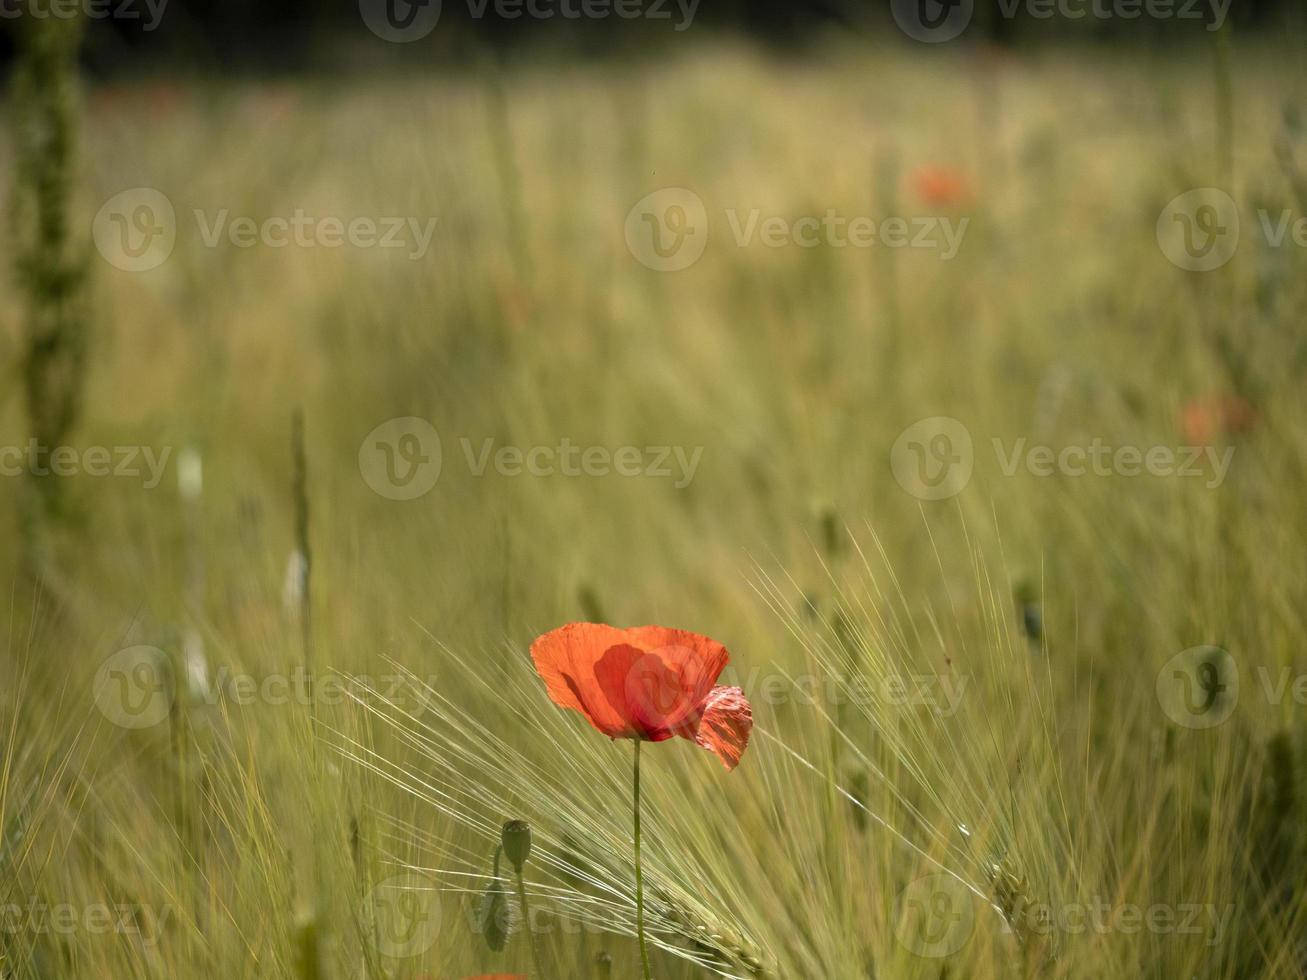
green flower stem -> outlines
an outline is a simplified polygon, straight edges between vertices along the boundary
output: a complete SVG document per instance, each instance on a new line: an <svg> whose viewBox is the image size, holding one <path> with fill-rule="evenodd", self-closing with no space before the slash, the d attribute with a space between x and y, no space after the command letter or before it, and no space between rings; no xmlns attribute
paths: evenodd
<svg viewBox="0 0 1307 980"><path fill-rule="evenodd" d="M530 916L528 900L521 868L515 868L517 892L523 923L523 927L526 931L534 975L543 979L546 975L541 966L535 935Z"/></svg>
<svg viewBox="0 0 1307 980"><path fill-rule="evenodd" d="M637 931L643 971L643 980L652 980L652 976L645 935L644 922L643 882L641 858L640 758L641 741L638 737L635 741L633 780L634 838L637 921Z"/></svg>

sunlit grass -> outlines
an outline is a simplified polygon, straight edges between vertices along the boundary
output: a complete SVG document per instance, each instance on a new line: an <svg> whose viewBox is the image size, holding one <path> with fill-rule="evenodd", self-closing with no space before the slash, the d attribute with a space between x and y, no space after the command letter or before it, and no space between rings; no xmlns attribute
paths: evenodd
<svg viewBox="0 0 1307 980"><path fill-rule="evenodd" d="M96 329L80 444L191 447L204 461L203 495L188 519L175 483L75 477L62 541L63 592L33 605L14 588L0 702L0 902L138 907L134 930L0 933L4 969L13 977L450 977L529 968L521 926L495 954L472 927L504 820L529 820L536 842L526 872L546 968L559 977L638 976L630 854L629 751L552 706L526 655L531 637L570 619L666 623L721 638L758 717L752 745L736 772L677 739L644 757L646 894L657 976L1294 977L1303 971L1303 704L1267 701L1254 670L1303 669L1303 255L1246 246L1220 274L1183 274L1159 252L1152 227L1167 199L1214 179L1211 65L1204 50L1130 59L1081 51L992 61L835 46L824 65L707 47L655 66L525 64L501 80L468 76L150 85L88 94L82 212L129 186L156 186L174 201L178 247L163 267L140 276L96 266ZM1181 404L1237 386L1258 410L1221 488L1188 479L1005 476L990 443L1177 445ZM910 175L928 165L966 175L970 226L959 255L735 246L722 211L879 214L888 172L900 215L930 214ZM1236 196L1287 207L1307 148L1275 107L1302 103L1301 83L1275 74L1282 52L1236 48ZM192 214L439 216L433 249L419 261L361 250L204 248ZM694 479L473 475L460 440L498 444L704 447ZM295 538L289 420L301 406L306 419L317 678L342 677L340 697L269 696L265 683L303 668L298 610L283 594ZM663 185L690 187L713 220L709 248L690 270L660 275L634 261L621 236L630 205ZM972 483L953 501L919 503L893 480L889 449L906 425L934 414L963 420L977 447ZM1175 725L1154 695L1158 670L1181 649L1220 644L1242 664L1243 698L1229 722L1205 732ZM359 475L359 442L382 421L409 414L429 419L441 433L444 469L432 493L408 503L378 497ZM139 643L165 650L179 683L167 718L143 730L120 729L95 708L96 669L114 652ZM1157 928L1031 930L1030 906L1212 906L1225 918L1196 935ZM959 886L972 926L950 956L919 955L904 925L913 881L940 873ZM396 881L431 889L438 927L413 955L395 956L384 938ZM0 444L25 444L20 403L0 399ZM190 631L202 638L208 680L187 673L182 647ZM1024 634L1022 603L1039 608L1041 635ZM0 502L12 512L18 481L1 478Z"/></svg>

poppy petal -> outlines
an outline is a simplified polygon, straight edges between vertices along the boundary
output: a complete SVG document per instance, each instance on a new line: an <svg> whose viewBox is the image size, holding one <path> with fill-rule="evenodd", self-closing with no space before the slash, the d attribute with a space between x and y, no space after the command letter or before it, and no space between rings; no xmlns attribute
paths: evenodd
<svg viewBox="0 0 1307 980"><path fill-rule="evenodd" d="M623 630L601 624L571 623L542 635L531 644L531 656L551 698L559 706L580 712L598 729L611 737L621 737L627 726L624 720L601 695L595 681L595 665L606 650L622 643Z"/></svg>
<svg viewBox="0 0 1307 980"><path fill-rule="evenodd" d="M658 626L642 626L625 630L626 641L643 650L657 653L675 669L681 669L686 679L687 694L692 694L692 703L696 704L705 697L729 661L729 654L722 644L706 636L688 631ZM692 672L684 669L691 665L695 668Z"/></svg>
<svg viewBox="0 0 1307 980"><path fill-rule="evenodd" d="M725 666L728 658L725 648L715 643L716 649L706 656L701 646L688 646L679 644L660 646L648 655L660 664L661 671L674 680L674 685L654 685L644 678L632 678L641 684L636 696L654 694L659 699L651 706L662 725L667 729L675 730L687 724L697 725L700 707L712 689L717 677Z"/></svg>
<svg viewBox="0 0 1307 980"><path fill-rule="evenodd" d="M719 686L712 689L702 703L698 725L692 737L696 744L715 753L729 772L737 766L747 746L753 723L751 706L740 687ZM686 737L691 737L687 731Z"/></svg>
<svg viewBox="0 0 1307 980"><path fill-rule="evenodd" d="M681 687L679 674L668 666L660 657L627 644L621 644L606 651L594 668L594 675L607 706L625 721L628 728L627 734L654 741L661 741L672 736L667 718L684 716L686 700Z"/></svg>

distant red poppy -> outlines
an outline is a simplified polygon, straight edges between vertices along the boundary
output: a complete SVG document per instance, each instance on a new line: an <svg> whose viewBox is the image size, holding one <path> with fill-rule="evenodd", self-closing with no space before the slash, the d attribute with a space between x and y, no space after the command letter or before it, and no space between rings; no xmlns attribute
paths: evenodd
<svg viewBox="0 0 1307 980"><path fill-rule="evenodd" d="M914 180L917 193L923 202L930 205L944 207L959 205L968 201L970 197L968 182L962 173L953 168L934 165L923 165L914 172Z"/></svg>
<svg viewBox="0 0 1307 980"><path fill-rule="evenodd" d="M1225 436L1250 432L1256 422L1256 413L1247 401L1237 395L1215 395L1190 400L1181 408L1180 427L1188 444L1198 446L1210 445Z"/></svg>
<svg viewBox="0 0 1307 980"><path fill-rule="evenodd" d="M656 625L622 629L602 624L571 623L538 637L531 647L532 659L555 704L581 712L596 729L612 738L626 738L659 742L679 735L717 754L729 771L737 765L747 745L752 725L751 706L739 687L713 686L730 658L724 646L706 636Z"/></svg>
<svg viewBox="0 0 1307 980"><path fill-rule="evenodd" d="M99 86L92 94L97 112L146 113L154 117L171 116L186 106L189 97L186 88L167 82L157 81L142 84L111 85Z"/></svg>

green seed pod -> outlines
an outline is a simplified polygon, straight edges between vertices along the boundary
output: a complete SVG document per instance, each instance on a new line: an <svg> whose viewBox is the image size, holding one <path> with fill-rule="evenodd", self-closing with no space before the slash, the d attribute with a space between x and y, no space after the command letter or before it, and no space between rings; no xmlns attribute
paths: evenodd
<svg viewBox="0 0 1307 980"><path fill-rule="evenodd" d="M521 873L531 851L531 832L529 824L521 819L507 822L503 825L501 838L504 854L517 872Z"/></svg>

